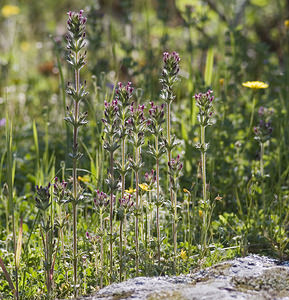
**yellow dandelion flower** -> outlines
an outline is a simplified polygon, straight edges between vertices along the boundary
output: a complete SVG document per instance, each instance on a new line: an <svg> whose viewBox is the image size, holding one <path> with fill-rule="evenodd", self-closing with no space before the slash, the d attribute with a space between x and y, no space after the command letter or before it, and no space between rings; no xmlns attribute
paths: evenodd
<svg viewBox="0 0 289 300"><path fill-rule="evenodd" d="M1 10L2 16L6 18L9 18L11 16L18 15L20 12L20 8L18 6L12 5L4 5Z"/></svg>
<svg viewBox="0 0 289 300"><path fill-rule="evenodd" d="M219 81L220 86L223 86L224 84L224 78L220 78Z"/></svg>
<svg viewBox="0 0 289 300"><path fill-rule="evenodd" d="M88 175L84 175L86 176L81 177L83 176L78 176L78 180L84 182L85 183L90 182L90 176Z"/></svg>
<svg viewBox="0 0 289 300"><path fill-rule="evenodd" d="M180 257L184 260L188 259L187 258L187 255L185 250L181 249Z"/></svg>
<svg viewBox="0 0 289 300"><path fill-rule="evenodd" d="M144 191L149 192L147 191L151 191L153 190L148 188L150 187L145 183L140 184L138 186Z"/></svg>
<svg viewBox="0 0 289 300"><path fill-rule="evenodd" d="M136 192L136 189L134 189L131 187L127 190L124 191L129 194L134 194L132 193Z"/></svg>
<svg viewBox="0 0 289 300"><path fill-rule="evenodd" d="M23 52L27 52L30 48L30 46L29 42L25 41L24 41L20 43L20 48Z"/></svg>
<svg viewBox="0 0 289 300"><path fill-rule="evenodd" d="M200 210L198 211L199 215L200 219L203 215L203 211L201 210Z"/></svg>
<svg viewBox="0 0 289 300"><path fill-rule="evenodd" d="M284 26L287 28L285 29L289 29L289 20L288 19L284 21Z"/></svg>
<svg viewBox="0 0 289 300"><path fill-rule="evenodd" d="M255 90L260 89L265 89L269 87L269 85L268 84L261 81L248 81L243 83L242 82L242 86L250 88Z"/></svg>

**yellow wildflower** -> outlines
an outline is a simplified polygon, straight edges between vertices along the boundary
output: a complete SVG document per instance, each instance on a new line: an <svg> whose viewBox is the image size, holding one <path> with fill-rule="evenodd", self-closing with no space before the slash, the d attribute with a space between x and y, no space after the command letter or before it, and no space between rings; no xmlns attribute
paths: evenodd
<svg viewBox="0 0 289 300"><path fill-rule="evenodd" d="M23 52L27 52L30 48L30 46L29 42L25 41L24 41L20 43L20 47Z"/></svg>
<svg viewBox="0 0 289 300"><path fill-rule="evenodd" d="M185 250L181 249L181 251L180 255L183 260L186 260L187 259L187 255Z"/></svg>
<svg viewBox="0 0 289 300"><path fill-rule="evenodd" d="M12 5L4 5L1 10L2 16L6 18L9 18L11 16L18 15L20 12L20 10L18 6Z"/></svg>
<svg viewBox="0 0 289 300"><path fill-rule="evenodd" d="M289 29L289 19L288 19L284 21L284 26L287 28L285 29Z"/></svg>
<svg viewBox="0 0 289 300"><path fill-rule="evenodd" d="M89 182L90 182L90 178L89 175L84 175L86 176L81 177L83 176L78 176L78 180L84 182L84 183Z"/></svg>
<svg viewBox="0 0 289 300"><path fill-rule="evenodd" d="M198 211L199 215L200 219L203 215L203 211L201 210L200 210Z"/></svg>
<svg viewBox="0 0 289 300"><path fill-rule="evenodd" d="M224 84L224 78L220 78L219 81L220 86L223 86Z"/></svg>
<svg viewBox="0 0 289 300"><path fill-rule="evenodd" d="M139 187L144 191L149 192L147 191L151 191L153 190L149 189L149 186L145 183L141 183L143 184L139 184Z"/></svg>
<svg viewBox="0 0 289 300"><path fill-rule="evenodd" d="M131 187L127 190L124 191L129 194L134 194L132 193L136 192L136 189L134 189Z"/></svg>
<svg viewBox="0 0 289 300"><path fill-rule="evenodd" d="M242 86L250 88L255 90L260 89L265 89L269 87L269 85L268 84L261 81L247 81L242 84Z"/></svg>
<svg viewBox="0 0 289 300"><path fill-rule="evenodd" d="M190 194L190 192L185 188L184 187L183 192L186 193Z"/></svg>

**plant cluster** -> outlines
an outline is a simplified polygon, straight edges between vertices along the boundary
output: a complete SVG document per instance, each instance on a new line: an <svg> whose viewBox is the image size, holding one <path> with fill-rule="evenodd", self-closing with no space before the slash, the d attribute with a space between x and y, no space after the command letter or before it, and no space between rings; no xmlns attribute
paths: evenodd
<svg viewBox="0 0 289 300"><path fill-rule="evenodd" d="M0 269L0 299L47 299L76 297L90 294L109 284L137 276L180 275L237 255L245 255L250 252L263 253L287 259L289 254L287 229L289 225L288 158L288 54L288 22L278 20L278 40L269 47L263 45L275 40L275 34L264 42L252 24L260 24L251 10L256 3L229 6L220 2L214 6L200 5L181 7L181 1L158 1L156 11L150 3L143 5L134 1L123 1L120 6L101 1L88 7L86 11L68 12L67 34L43 41L42 23L53 26L48 9L41 14L38 3L28 11L36 17L31 22L36 26L27 26L25 3L4 6L0 11L0 21L4 35L13 34L4 44L1 40L0 73L5 75L0 80L0 140L7 145L0 152ZM273 2L266 9L272 17L276 14ZM245 81L250 78L262 78L266 81ZM50 7L57 2L42 0ZM58 11L54 17L64 24ZM177 51L166 51L172 44ZM179 35L180 28L184 30L185 35ZM16 72L20 67L28 72ZM134 22L143 17L145 22ZM41 62L46 57L52 61ZM78 1L72 0L70 7ZM23 23L23 30L17 30Z"/></svg>

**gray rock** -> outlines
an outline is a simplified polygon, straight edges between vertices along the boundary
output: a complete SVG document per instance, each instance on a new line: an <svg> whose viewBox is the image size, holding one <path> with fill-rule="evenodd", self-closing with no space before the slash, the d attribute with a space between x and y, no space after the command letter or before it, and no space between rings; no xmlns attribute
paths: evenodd
<svg viewBox="0 0 289 300"><path fill-rule="evenodd" d="M91 297L84 299L95 300L119 300L123 299L142 300L211 300L248 299L255 300L264 299L268 300L279 299L289 300L289 267L285 264L281 264L276 260L256 255L251 255L244 258L239 258L229 261L224 262L198 272L186 275L171 277L167 276L150 278L146 277L138 277L121 283L113 284L102 289L98 293Z"/></svg>

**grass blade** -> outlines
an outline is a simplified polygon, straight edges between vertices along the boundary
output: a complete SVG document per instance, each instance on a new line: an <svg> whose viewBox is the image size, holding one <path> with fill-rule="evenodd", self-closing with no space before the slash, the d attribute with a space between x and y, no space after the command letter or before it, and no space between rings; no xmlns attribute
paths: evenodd
<svg viewBox="0 0 289 300"><path fill-rule="evenodd" d="M211 86L212 80L213 67L214 59L214 53L213 48L210 48L208 51L207 56L205 70L205 78L204 78L206 86Z"/></svg>
<svg viewBox="0 0 289 300"><path fill-rule="evenodd" d="M0 265L3 271L5 277L9 285L9 286L15 296L15 288L10 276L6 268L2 259L1 258L0 256Z"/></svg>
<svg viewBox="0 0 289 300"><path fill-rule="evenodd" d="M23 218L21 218L19 229L18 239L17 243L16 254L16 267L19 268L20 259L22 246L23 227Z"/></svg>

